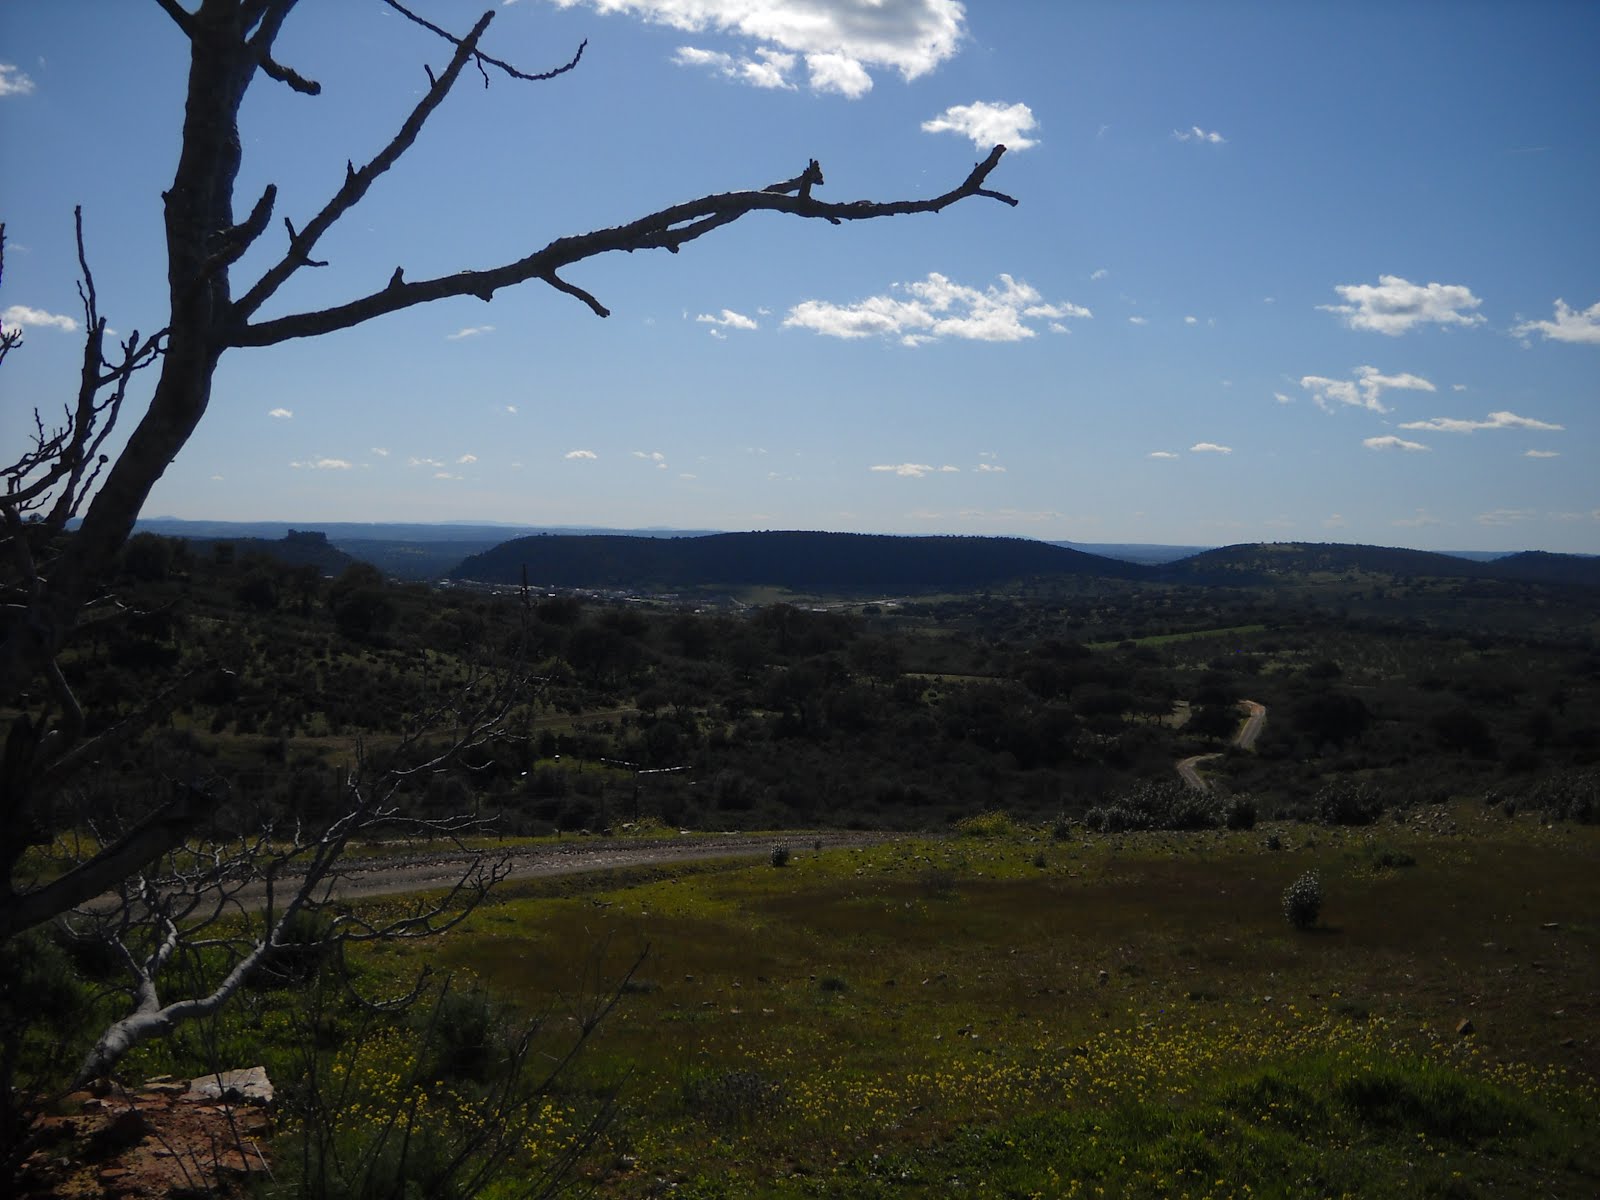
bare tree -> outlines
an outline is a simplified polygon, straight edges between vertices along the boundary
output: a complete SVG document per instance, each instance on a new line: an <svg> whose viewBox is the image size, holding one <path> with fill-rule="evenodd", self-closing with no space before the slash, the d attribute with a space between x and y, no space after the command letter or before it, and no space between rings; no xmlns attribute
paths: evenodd
<svg viewBox="0 0 1600 1200"><path fill-rule="evenodd" d="M51 422L36 416L32 445L5 468L0 513L0 707L12 713L0 757L0 941L115 891L163 937L137 951L120 935L137 998L136 1012L109 1034L84 1070L104 1068L124 1048L177 1018L220 1005L236 981L178 1007L162 1001L154 979L176 951L173 931L207 925L238 905L235 875L247 860L270 876L287 861L261 842L200 870L197 847L183 848L214 800L201 788L185 787L106 838L99 851L47 883L28 883L19 867L28 849L49 843L67 818L56 802L71 782L112 747L135 737L196 682L180 683L159 700L94 734L58 663L96 601L152 487L189 440L206 411L217 366L225 352L329 334L420 304L461 295L490 300L499 289L539 280L607 316L606 306L564 273L591 258L617 251L673 251L723 226L760 211L838 223L938 211L972 196L1017 203L985 185L1006 148L997 145L955 188L927 199L831 203L816 199L824 175L814 159L797 176L762 188L708 194L619 225L561 238L499 265L411 281L402 263L381 285L327 308L262 319L261 309L301 270L327 265L315 258L320 241L414 145L429 120L469 68L519 81L545 82L578 68L583 46L564 64L543 73L524 73L481 48L494 14L487 11L463 37L450 34L393 0L387 6L448 44L449 58L389 141L359 167L353 161L322 208L298 222L285 216L283 252L260 276L236 287L235 266L270 229L278 192L269 184L241 218L235 207L235 185L241 167L240 106L261 78L314 97L321 87L275 57L275 45L296 0L154 0L189 46L190 65L179 163L164 202L170 309L161 329L112 341L91 274L81 212L76 222L86 338L75 399ZM344 814L292 852L303 860L300 882L257 938L238 947L238 979L271 953L294 914L318 902L348 840L389 809L397 776L392 772L351 785ZM146 371L153 379L147 407L117 455L104 451L131 388ZM16 349L16 335L6 335L0 357Z"/></svg>

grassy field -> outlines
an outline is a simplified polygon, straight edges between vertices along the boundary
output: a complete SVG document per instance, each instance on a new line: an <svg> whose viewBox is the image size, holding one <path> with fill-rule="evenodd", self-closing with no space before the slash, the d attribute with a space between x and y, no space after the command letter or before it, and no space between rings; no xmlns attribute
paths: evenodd
<svg viewBox="0 0 1600 1200"><path fill-rule="evenodd" d="M603 1196L802 1196L1592 1196L1600 1190L1595 996L1600 995L1600 831L1464 807L1430 809L1371 830L1276 827L1247 832L1068 838L987 822L981 834L816 854L796 844L789 863L656 870L511 887L443 943L382 954L385 972L428 961L481 981L494 995L572 1025L594 1011L596 988L649 952L567 1084L572 1100L625 1075L620 1110L591 1165ZM1280 911L1284 888L1309 868L1320 871L1327 902L1314 929L1295 931Z"/></svg>
<svg viewBox="0 0 1600 1200"><path fill-rule="evenodd" d="M603 1197L1510 1196L1600 1195L1600 1025L1600 830L1464 805L1421 809L1364 830L1275 824L1250 831L1057 837L995 816L968 822L963 833L819 853L794 840L786 866L729 860L506 885L464 925L439 941L380 945L356 960L366 991L395 991L423 963L450 973L457 1006L434 1018L452 1051L418 1051L416 1035L377 1033L300 1009L301 990L265 991L209 1031L196 1026L134 1055L127 1074L188 1069L186 1053L238 1066L250 1054L293 1090L298 1052L319 1040L335 1057L321 1068L349 1147L487 1128L511 1130L516 1157L547 1163L579 1134L596 1098L620 1084L616 1113L581 1168ZM471 1082L474 1039L457 1028L482 1016L480 986L503 1012L544 1016L536 1054L555 1053L593 1019L642 952L646 954L575 1064L533 1108L487 1115ZM1320 873L1326 900L1315 926L1298 931L1283 918L1284 889L1310 869Z"/></svg>

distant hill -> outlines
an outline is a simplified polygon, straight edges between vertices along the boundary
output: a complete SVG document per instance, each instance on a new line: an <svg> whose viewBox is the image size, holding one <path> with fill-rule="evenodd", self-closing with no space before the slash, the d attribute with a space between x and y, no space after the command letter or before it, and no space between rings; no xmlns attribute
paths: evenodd
<svg viewBox="0 0 1600 1200"><path fill-rule="evenodd" d="M1600 586L1600 556L1557 554L1538 551L1528 551L1499 558L1486 565L1486 574L1496 578L1511 580L1572 584L1591 587Z"/></svg>
<svg viewBox="0 0 1600 1200"><path fill-rule="evenodd" d="M1483 565L1448 555L1425 551L1338 543L1257 543L1228 546L1204 552L1168 565L1162 572L1163 577L1184 581L1237 584L1256 583L1267 584L1292 577L1307 577L1322 574L1343 575L1357 573L1443 577L1483 577Z"/></svg>
<svg viewBox="0 0 1600 1200"><path fill-rule="evenodd" d="M444 577L469 556L482 553L517 535L550 532L642 537L695 536L710 531L639 530L615 531L584 527L543 527L509 524L479 523L380 523L335 522L318 525L331 544L356 559L373 564L389 576L405 580L430 580ZM241 545L265 539L274 542L294 531L282 522L190 521L166 516L137 521L136 530L201 542L230 541Z"/></svg>
<svg viewBox="0 0 1600 1200"><path fill-rule="evenodd" d="M1600 558L1542 552L1527 552L1483 559L1409 549L1333 543L1261 543L1227 546L1159 567L1157 577L1173 582L1236 586L1263 586L1324 576L1380 575L1393 578L1416 577L1475 579L1600 587Z"/></svg>
<svg viewBox="0 0 1600 1200"><path fill-rule="evenodd" d="M802 590L972 589L1033 576L1070 575L1110 578L1143 578L1145 572L1135 565L1027 539L983 537L924 537L789 531L721 534L682 538L647 538L545 535L517 539L465 560L451 578L513 584L524 578L537 585L668 590L700 586L725 587L776 586Z"/></svg>
<svg viewBox="0 0 1600 1200"><path fill-rule="evenodd" d="M326 575L338 575L356 562L356 558L333 546L321 531L299 531L290 529L284 537L275 540L255 537L187 538L195 548L210 552L210 547L231 546L235 562L252 553L259 553L290 566L316 565Z"/></svg>

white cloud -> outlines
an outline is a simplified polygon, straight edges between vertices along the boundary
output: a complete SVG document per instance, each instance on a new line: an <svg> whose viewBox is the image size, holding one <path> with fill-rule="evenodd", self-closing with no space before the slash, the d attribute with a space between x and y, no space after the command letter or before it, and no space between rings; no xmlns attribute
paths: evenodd
<svg viewBox="0 0 1600 1200"><path fill-rule="evenodd" d="M1515 335L1524 337L1536 332L1542 334L1545 339L1574 343L1600 344L1600 301L1581 311L1572 310L1562 299L1556 299L1554 309L1554 319L1547 321L1531 321L1519 323L1511 330Z"/></svg>
<svg viewBox="0 0 1600 1200"><path fill-rule="evenodd" d="M286 408L279 407L270 410L268 414L271 418L287 420L293 418L293 411Z"/></svg>
<svg viewBox="0 0 1600 1200"><path fill-rule="evenodd" d="M1274 392L1273 395L1275 400L1279 403L1285 405L1293 403L1293 398L1281 392Z"/></svg>
<svg viewBox="0 0 1600 1200"><path fill-rule="evenodd" d="M1535 511L1530 509L1499 509L1476 516L1474 520L1479 524L1494 527L1506 527L1516 523L1533 519L1536 515Z"/></svg>
<svg viewBox="0 0 1600 1200"><path fill-rule="evenodd" d="M1435 526L1442 524L1440 520L1434 516L1426 509L1418 509L1413 517L1392 520L1390 524L1395 527L1416 528Z"/></svg>
<svg viewBox="0 0 1600 1200"><path fill-rule="evenodd" d="M709 314L700 314L695 317L696 322L709 324L724 329L734 329L752 331L759 328L758 323L752 318L726 308L721 311L720 316ZM716 328L710 332L717 333Z"/></svg>
<svg viewBox="0 0 1600 1200"><path fill-rule="evenodd" d="M444 465L439 459L411 457L408 461L408 467L430 467L439 468Z"/></svg>
<svg viewBox="0 0 1600 1200"><path fill-rule="evenodd" d="M1190 447L1191 453L1213 453L1226 455L1232 453L1231 447L1209 442L1199 442Z"/></svg>
<svg viewBox="0 0 1600 1200"><path fill-rule="evenodd" d="M665 458L664 454L660 452L647 452L639 450L632 451L632 456L641 459L653 462L659 464L664 464Z"/></svg>
<svg viewBox="0 0 1600 1200"><path fill-rule="evenodd" d="M443 470L433 472L433 478L443 480L460 480L462 476Z"/></svg>
<svg viewBox="0 0 1600 1200"><path fill-rule="evenodd" d="M1006 473L1007 469L1005 466L985 461L978 464L975 469L978 473Z"/></svg>
<svg viewBox="0 0 1600 1200"><path fill-rule="evenodd" d="M474 327L465 327L454 333L446 335L447 340L461 340L481 336L492 332L496 329L492 324Z"/></svg>
<svg viewBox="0 0 1600 1200"><path fill-rule="evenodd" d="M950 464L945 464L938 469L942 473L960 473L960 468Z"/></svg>
<svg viewBox="0 0 1600 1200"><path fill-rule="evenodd" d="M1333 403L1362 407L1378 413L1386 413L1390 410L1379 399L1385 390L1394 389L1402 390L1437 391L1433 384L1425 378L1409 373L1385 375L1372 365L1357 368L1355 380L1337 380L1316 376L1304 376L1299 382L1301 387L1312 392L1315 403L1325 410L1331 410Z"/></svg>
<svg viewBox="0 0 1600 1200"><path fill-rule="evenodd" d="M1521 429L1541 431L1563 431L1565 426L1523 417L1508 411L1491 412L1485 420L1474 420L1447 418L1434 418L1429 420L1404 423L1399 427L1403 429L1458 433L1470 433L1480 430L1507 429Z"/></svg>
<svg viewBox="0 0 1600 1200"><path fill-rule="evenodd" d="M1184 142L1193 141L1212 144L1223 144L1227 141L1221 134L1215 131L1206 131L1197 126L1192 126L1188 132L1173 130L1173 137L1177 140Z"/></svg>
<svg viewBox="0 0 1600 1200"><path fill-rule="evenodd" d="M312 469L321 470L325 469L346 470L351 469L352 464L346 460L328 457L323 457L310 460L291 462L290 466L295 469Z"/></svg>
<svg viewBox="0 0 1600 1200"><path fill-rule="evenodd" d="M870 471L890 473L903 477L920 478L937 470L929 464L909 463L875 465L870 467Z"/></svg>
<svg viewBox="0 0 1600 1200"><path fill-rule="evenodd" d="M791 308L783 326L809 329L820 334L847 339L881 336L898 338L905 345L914 346L947 337L1008 343L1037 336L1028 322L1093 317L1089 309L1070 303L1045 304L1037 290L1005 273L999 276L999 283L982 290L957 284L939 273L931 273L924 281L891 285L906 296L878 295L851 305L836 305L828 301L808 300Z"/></svg>
<svg viewBox="0 0 1600 1200"><path fill-rule="evenodd" d="M34 328L53 328L70 333L78 329L78 322L70 316L53 314L46 311L23 305L13 305L0 312L0 324L9 327Z"/></svg>
<svg viewBox="0 0 1600 1200"><path fill-rule="evenodd" d="M1193 326L1198 324L1198 318L1191 315L1186 315L1183 319L1184 323L1187 325Z"/></svg>
<svg viewBox="0 0 1600 1200"><path fill-rule="evenodd" d="M811 89L856 98L872 89L872 70L895 70L907 81L927 73L956 54L965 33L963 5L955 0L773 0L553 0L562 8L586 4L605 14L620 13L689 33L719 33L752 44L747 52L733 54L685 46L674 57L679 64L706 67L758 86L787 86L786 77L795 56L804 56Z"/></svg>
<svg viewBox="0 0 1600 1200"><path fill-rule="evenodd" d="M517 415L519 411L517 405L506 405L503 410L510 415Z"/></svg>
<svg viewBox="0 0 1600 1200"><path fill-rule="evenodd" d="M596 460L598 456L594 452L584 449L576 449L568 452L563 456L567 460Z"/></svg>
<svg viewBox="0 0 1600 1200"><path fill-rule="evenodd" d="M460 456L455 462L459 465L466 465L474 463L478 461L477 456L468 453Z"/></svg>
<svg viewBox="0 0 1600 1200"><path fill-rule="evenodd" d="M1014 152L1037 145L1037 141L1024 135L1037 127L1036 119L1028 105L1021 103L1007 105L979 101L968 105L951 106L938 116L923 122L921 128L925 133L952 132L970 139L979 150L987 150L996 144L1004 144Z"/></svg>
<svg viewBox="0 0 1600 1200"><path fill-rule="evenodd" d="M1424 452L1431 449L1426 445L1401 438L1395 435L1386 435L1366 438L1362 443L1365 447L1375 450L1386 450L1395 449L1411 452Z"/></svg>
<svg viewBox="0 0 1600 1200"><path fill-rule="evenodd" d="M0 63L0 97L15 95L29 95L35 90L34 81L18 67L12 64Z"/></svg>
<svg viewBox="0 0 1600 1200"><path fill-rule="evenodd" d="M1108 277L1110 273L1108 269L1104 268L1098 268L1090 274L1090 279L1096 281L1102 280Z"/></svg>
<svg viewBox="0 0 1600 1200"><path fill-rule="evenodd" d="M823 52L805 55L810 85L815 92L840 94L849 99L857 99L871 90L873 83L870 75L863 65L843 52Z"/></svg>
<svg viewBox="0 0 1600 1200"><path fill-rule="evenodd" d="M388 448L372 447L369 452L381 458L386 458L391 454Z"/></svg>
<svg viewBox="0 0 1600 1200"><path fill-rule="evenodd" d="M1451 385L1451 390L1455 392L1466 392L1468 390L1468 385L1457 383Z"/></svg>
<svg viewBox="0 0 1600 1200"><path fill-rule="evenodd" d="M1323 520L1322 524L1324 528L1333 529L1340 529L1346 527L1349 522L1340 514L1336 513Z"/></svg>
<svg viewBox="0 0 1600 1200"><path fill-rule="evenodd" d="M754 57L741 57L691 46L681 46L673 56L673 61L679 65L704 67L715 71L729 78L763 88L793 90L795 85L789 81L788 75L795 65L796 56L766 48L758 49Z"/></svg>
<svg viewBox="0 0 1600 1200"><path fill-rule="evenodd" d="M1180 457L1177 453L1166 451L1155 451L1149 453L1148 457L1155 459L1170 460L1174 460Z"/></svg>
<svg viewBox="0 0 1600 1200"><path fill-rule="evenodd" d="M771 89L793 89L794 85L788 81L787 76L794 66L796 56L767 49L760 49L754 60L746 60L741 67L743 79L754 86Z"/></svg>
<svg viewBox="0 0 1600 1200"><path fill-rule="evenodd" d="M1524 457L1540 459L1554 458L1560 456L1559 452L1531 449L1524 451Z"/></svg>
<svg viewBox="0 0 1600 1200"><path fill-rule="evenodd" d="M1140 326L1144 326L1148 324L1148 318L1141 316L1130 316L1128 319L1130 323Z"/></svg>
<svg viewBox="0 0 1600 1200"><path fill-rule="evenodd" d="M1334 290L1347 302L1341 305L1319 305L1319 309L1341 315L1350 328L1398 336L1420 324L1429 323L1472 326L1483 323L1486 318L1471 312L1482 303L1466 286L1431 283L1419 285L1397 276L1380 274L1378 285L1337 285Z"/></svg>

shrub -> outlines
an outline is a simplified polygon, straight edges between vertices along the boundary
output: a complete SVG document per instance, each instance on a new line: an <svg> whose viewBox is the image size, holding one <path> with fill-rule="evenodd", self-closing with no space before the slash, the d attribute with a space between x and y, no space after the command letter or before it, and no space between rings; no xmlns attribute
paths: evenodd
<svg viewBox="0 0 1600 1200"><path fill-rule="evenodd" d="M1011 836L1019 832L1018 825L1009 813L998 810L993 810L967 817L957 822L957 830L961 836L986 839Z"/></svg>
<svg viewBox="0 0 1600 1200"><path fill-rule="evenodd" d="M791 851L787 844L780 843L773 846L770 853L770 861L772 866L776 868L786 867L789 863L791 858Z"/></svg>
<svg viewBox="0 0 1600 1200"><path fill-rule="evenodd" d="M1325 784L1312 799L1317 820L1326 825L1361 826L1373 824L1382 814L1384 807L1382 795L1371 785L1347 781L1338 781Z"/></svg>
<svg viewBox="0 0 1600 1200"><path fill-rule="evenodd" d="M1250 796L1233 796L1224 802L1223 811L1223 820L1227 829L1237 831L1250 830L1255 827L1258 814L1256 803Z"/></svg>
<svg viewBox="0 0 1600 1200"><path fill-rule="evenodd" d="M1283 909L1285 917L1295 929L1308 929L1318 921L1323 902L1323 890L1319 874L1315 871L1308 871L1292 883L1283 893Z"/></svg>

